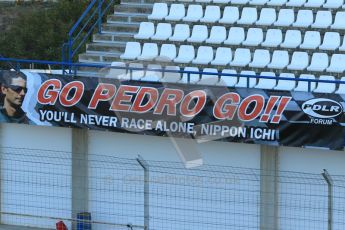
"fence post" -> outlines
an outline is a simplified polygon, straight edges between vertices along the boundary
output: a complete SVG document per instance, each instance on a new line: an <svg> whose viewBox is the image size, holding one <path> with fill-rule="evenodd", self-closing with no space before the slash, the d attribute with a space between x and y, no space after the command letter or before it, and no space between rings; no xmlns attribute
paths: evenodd
<svg viewBox="0 0 345 230"><path fill-rule="evenodd" d="M333 181L330 175L326 169L324 169L322 175L324 178L328 186L328 230L333 230Z"/></svg>
<svg viewBox="0 0 345 230"><path fill-rule="evenodd" d="M144 228L145 230L149 230L149 224L150 220L149 211L149 166L145 160L139 155L138 154L137 160L138 162L144 170Z"/></svg>

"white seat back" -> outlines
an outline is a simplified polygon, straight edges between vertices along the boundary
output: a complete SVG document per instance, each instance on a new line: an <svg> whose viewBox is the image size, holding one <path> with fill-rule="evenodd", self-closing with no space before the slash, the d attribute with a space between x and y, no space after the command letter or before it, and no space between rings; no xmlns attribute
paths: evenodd
<svg viewBox="0 0 345 230"><path fill-rule="evenodd" d="M182 83L190 83L194 84L200 80L200 74L198 73L183 73L182 78L180 81ZM199 72L199 68L195 67L186 67L185 66L184 71L196 72Z"/></svg>
<svg viewBox="0 0 345 230"><path fill-rule="evenodd" d="M297 30L287 30L286 34L285 35L285 39L283 43L282 42L281 47L286 48L296 48L301 44L302 40L302 38L301 31Z"/></svg>
<svg viewBox="0 0 345 230"><path fill-rule="evenodd" d="M181 45L179 49L179 52L177 58L174 59L174 62L179 63L189 63L194 59L195 55L195 51L193 46L189 45Z"/></svg>
<svg viewBox="0 0 345 230"><path fill-rule="evenodd" d="M163 75L162 82L166 82L175 83L181 80L181 73L180 73L176 71L180 71L180 67L178 66L166 66L165 69L165 71ZM169 71L173 71L174 72L169 72Z"/></svg>
<svg viewBox="0 0 345 230"><path fill-rule="evenodd" d="M340 47L340 34L337 32L326 32L324 35L323 42L319 47L320 50L328 50L333 51Z"/></svg>
<svg viewBox="0 0 345 230"><path fill-rule="evenodd" d="M158 58L156 58L157 61L166 62L168 62L173 61L177 54L176 47L174 44L164 44L161 46L160 53L160 54Z"/></svg>
<svg viewBox="0 0 345 230"><path fill-rule="evenodd" d="M108 74L104 77L109 78L121 79L125 78L126 74L127 74L126 63L122 62L112 62L110 66L114 68L109 68L109 70Z"/></svg>
<svg viewBox="0 0 345 230"><path fill-rule="evenodd" d="M337 12L335 18L334 22L331 26L332 29L345 29L345 22L344 24L345 18L345 11L340 11L342 12Z"/></svg>
<svg viewBox="0 0 345 230"><path fill-rule="evenodd" d="M256 76L256 73L253 71L242 71L241 70L240 75L244 75L243 76L239 76L239 78L238 82L235 86L235 87L252 88L256 86L257 78L253 77L248 77L251 76Z"/></svg>
<svg viewBox="0 0 345 230"><path fill-rule="evenodd" d="M220 20L221 15L220 8L219 6L209 5L207 7L206 5L205 13L203 17L203 18L200 19L201 22L210 23L214 23Z"/></svg>
<svg viewBox="0 0 345 230"><path fill-rule="evenodd" d="M292 56L292 57L290 65L287 66L287 69L292 70L303 70L307 68L309 64L309 57L307 52L303 52L295 51Z"/></svg>
<svg viewBox="0 0 345 230"><path fill-rule="evenodd" d="M279 76L279 78L288 78L286 79L279 79L277 85L273 88L276 90L290 91L294 89L296 86L295 75L292 73L281 73ZM292 80L287 80L290 79Z"/></svg>
<svg viewBox="0 0 345 230"><path fill-rule="evenodd" d="M265 40L261 45L265 47L277 47L282 43L283 39L282 31L279 29L268 29L266 34L266 38Z"/></svg>
<svg viewBox="0 0 345 230"><path fill-rule="evenodd" d="M339 83L339 85L337 91L334 93L341 94L345 94L345 83ZM345 82L345 77L341 77L340 81Z"/></svg>
<svg viewBox="0 0 345 230"><path fill-rule="evenodd" d="M237 22L237 24L244 25L250 25L254 24L257 20L257 10L256 8L248 7L244 7L242 11L241 17Z"/></svg>
<svg viewBox="0 0 345 230"><path fill-rule="evenodd" d="M263 41L263 32L261 28L249 28L248 33L247 31L247 36L246 40L241 43L246 46L259 46Z"/></svg>
<svg viewBox="0 0 345 230"><path fill-rule="evenodd" d="M137 39L148 39L152 36L153 36L155 32L155 28L153 23L151 22L141 22L140 24L138 33L134 35L134 38Z"/></svg>
<svg viewBox="0 0 345 230"><path fill-rule="evenodd" d="M318 71L322 72L323 71L327 68L329 64L328 55L325 53L313 53L311 61L311 63L307 69L309 71Z"/></svg>
<svg viewBox="0 0 345 230"><path fill-rule="evenodd" d="M260 78L259 79L258 83L255 87L255 88L264 89L272 89L277 85L277 81L276 79ZM274 78L276 77L275 73L271 72L261 72L260 76L265 77L270 77Z"/></svg>
<svg viewBox="0 0 345 230"><path fill-rule="evenodd" d="M229 30L229 32L227 40L224 41L224 44L231 45L239 45L244 41L245 37L245 35L244 28L240 27L231 27Z"/></svg>
<svg viewBox="0 0 345 230"><path fill-rule="evenodd" d="M265 68L270 62L270 54L268 50L258 49L256 49L254 53L253 59L252 61L249 65L249 67L258 68Z"/></svg>
<svg viewBox="0 0 345 230"><path fill-rule="evenodd" d="M267 68L278 69L284 69L289 63L289 58L288 51L276 50L275 50L272 55L272 59L270 64L268 64Z"/></svg>
<svg viewBox="0 0 345 230"><path fill-rule="evenodd" d="M168 7L166 3L154 3L153 7L153 11L152 12L148 17L148 19L153 20L161 20L165 18L168 14Z"/></svg>
<svg viewBox="0 0 345 230"><path fill-rule="evenodd" d="M297 87L293 90L296 91L309 92L309 89L311 93L316 88L316 84L314 80L314 82L302 81L298 81L297 83ZM299 78L300 79L306 79L315 80L315 76L310 74L301 74Z"/></svg>
<svg viewBox="0 0 345 230"><path fill-rule="evenodd" d="M218 74L218 70L214 68L205 68L201 71L203 71L203 73L199 82L198 83L198 84L207 85L213 85L217 84L219 80L219 76L217 75L213 75L214 72L214 74ZM213 74L206 74L208 73L212 73Z"/></svg>
<svg viewBox="0 0 345 230"><path fill-rule="evenodd" d="M288 0L269 0L267 3L267 5L272 6L281 6L285 5Z"/></svg>
<svg viewBox="0 0 345 230"><path fill-rule="evenodd" d="M206 43L215 44L220 44L226 40L226 34L227 36L226 29L226 28L222 26L213 26L210 33L210 36L207 40L206 38Z"/></svg>
<svg viewBox="0 0 345 230"><path fill-rule="evenodd" d="M227 65L231 62L232 58L232 52L231 48L222 47L218 47L216 51L215 59L210 63L213 65Z"/></svg>
<svg viewBox="0 0 345 230"><path fill-rule="evenodd" d="M234 24L238 19L239 21L239 11L238 7L228 6L227 5L224 9L222 18L219 21L219 23L228 24Z"/></svg>
<svg viewBox="0 0 345 230"><path fill-rule="evenodd" d="M189 38L190 36L190 29L188 25L186 24L176 24L174 29L174 33L172 37L169 38L170 41L178 41L182 42Z"/></svg>
<svg viewBox="0 0 345 230"><path fill-rule="evenodd" d="M293 24L295 20L295 15L293 9L281 9L279 12L277 21L273 24L276 26L289 26Z"/></svg>
<svg viewBox="0 0 345 230"><path fill-rule="evenodd" d="M213 48L208 46L200 46L198 49L197 53L197 57L191 62L194 64L201 64L206 65L210 63L213 59L214 54L213 53Z"/></svg>
<svg viewBox="0 0 345 230"><path fill-rule="evenodd" d="M170 23L158 23L156 30L156 33L150 38L153 40L166 40L170 37L172 36L172 28Z"/></svg>
<svg viewBox="0 0 345 230"><path fill-rule="evenodd" d="M317 93L333 93L336 89L336 83L320 82L318 82L316 89L312 92ZM335 81L335 80L334 76L329 76L321 75L319 78L319 80Z"/></svg>
<svg viewBox="0 0 345 230"><path fill-rule="evenodd" d="M234 87L238 82L238 77L235 75L237 74L236 70L228 69L224 69L223 68L221 77L217 85L220 85L230 87ZM229 74L226 76L222 75L224 74Z"/></svg>
<svg viewBox="0 0 345 230"><path fill-rule="evenodd" d="M206 25L194 25L192 30L192 34L191 37L186 40L189 42L197 42L201 43L205 41L208 37L208 30Z"/></svg>
<svg viewBox="0 0 345 230"><path fill-rule="evenodd" d="M250 63L251 59L251 54L249 49L239 48L237 48L235 52L233 61L229 64L232 66L239 67L244 67L248 65Z"/></svg>
<svg viewBox="0 0 345 230"><path fill-rule="evenodd" d="M141 46L139 42L127 42L126 45L125 52L119 57L122 59L126 59L133 60L140 56L141 52Z"/></svg>
<svg viewBox="0 0 345 230"><path fill-rule="evenodd" d="M196 22L200 20L203 16L203 10L201 5L189 5L187 12L187 15L181 20L188 22Z"/></svg>
<svg viewBox="0 0 345 230"><path fill-rule="evenodd" d="M339 8L343 5L344 1L342 0L326 0L326 2L323 6L323 8L327 8L334 9Z"/></svg>
<svg viewBox="0 0 345 230"><path fill-rule="evenodd" d="M305 28L310 26L314 21L313 17L313 13L312 10L299 10L297 16L297 20L292 25L295 27L305 27Z"/></svg>
<svg viewBox="0 0 345 230"><path fill-rule="evenodd" d="M345 70L345 55L343 54L333 54L331 60L330 66L326 69L328 72L341 73L343 73Z"/></svg>
<svg viewBox="0 0 345 230"><path fill-rule="evenodd" d="M276 12L274 8L262 8L260 15L260 16L259 20L254 24L258 25L269 26L273 24L277 19L277 17Z"/></svg>
<svg viewBox="0 0 345 230"><path fill-rule="evenodd" d="M179 21L184 17L185 17L186 12L185 11L185 6L182 4L171 4L170 8L169 15L165 17L165 20L172 21Z"/></svg>
<svg viewBox="0 0 345 230"><path fill-rule="evenodd" d="M325 0L308 0L304 5L304 7L316 8L320 8L325 2Z"/></svg>
<svg viewBox="0 0 345 230"><path fill-rule="evenodd" d="M310 26L313 28L327 28L331 25L333 20L332 17L332 12L330 11L317 11L315 22Z"/></svg>
<svg viewBox="0 0 345 230"><path fill-rule="evenodd" d="M321 37L320 32L316 31L307 31L305 34L303 43L300 46L300 48L307 49L316 49L320 46L321 42Z"/></svg>
<svg viewBox="0 0 345 230"><path fill-rule="evenodd" d="M300 7L304 5L306 1L307 0L289 0L286 4L286 6L295 7Z"/></svg>
<svg viewBox="0 0 345 230"><path fill-rule="evenodd" d="M140 56L139 55L138 60L152 60L158 57L158 47L156 43L145 43L143 46L142 52Z"/></svg>

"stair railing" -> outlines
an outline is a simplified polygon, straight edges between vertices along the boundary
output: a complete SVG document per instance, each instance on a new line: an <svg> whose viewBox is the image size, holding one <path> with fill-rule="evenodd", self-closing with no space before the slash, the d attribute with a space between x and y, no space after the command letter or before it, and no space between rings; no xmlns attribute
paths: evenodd
<svg viewBox="0 0 345 230"><path fill-rule="evenodd" d="M102 30L102 18L105 16L109 9L113 4L115 0L92 0L91 2L81 16L74 25L71 29L68 34L68 41L62 45L62 63L73 63L73 59L80 49L86 42L96 27L97 27L99 34ZM71 68L69 68L69 72L72 72ZM72 65L68 65L69 67Z"/></svg>

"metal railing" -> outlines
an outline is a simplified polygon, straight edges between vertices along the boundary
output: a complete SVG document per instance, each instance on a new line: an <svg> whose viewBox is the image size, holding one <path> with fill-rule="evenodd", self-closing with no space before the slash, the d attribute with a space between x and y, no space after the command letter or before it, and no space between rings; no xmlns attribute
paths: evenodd
<svg viewBox="0 0 345 230"><path fill-rule="evenodd" d="M71 29L68 34L68 42L64 43L62 47L62 62L66 62L71 63L73 62L73 58L78 52L82 46L83 46L94 30L97 26L98 33L101 33L102 27L102 19L114 2L114 0L92 0L91 2L78 20Z"/></svg>

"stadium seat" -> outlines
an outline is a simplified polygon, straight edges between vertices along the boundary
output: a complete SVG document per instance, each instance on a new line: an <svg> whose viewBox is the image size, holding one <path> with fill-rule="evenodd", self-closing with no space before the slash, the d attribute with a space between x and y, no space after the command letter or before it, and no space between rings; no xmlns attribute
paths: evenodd
<svg viewBox="0 0 345 230"><path fill-rule="evenodd" d="M161 80L163 82L175 83L181 80L181 73L175 72L164 72L163 77ZM180 67L178 66L166 66L165 69L165 71L180 71Z"/></svg>
<svg viewBox="0 0 345 230"><path fill-rule="evenodd" d="M237 24L242 25L250 25L254 24L257 20L257 10L256 8L248 7L244 7L242 11L242 13L240 18L237 22Z"/></svg>
<svg viewBox="0 0 345 230"><path fill-rule="evenodd" d="M300 7L304 5L306 1L307 0L289 0L286 4L286 6L293 7Z"/></svg>
<svg viewBox="0 0 345 230"><path fill-rule="evenodd" d="M282 69L286 68L286 67L289 63L289 58L288 51L279 50L275 50L272 55L272 59L270 64L267 65L268 68L275 69Z"/></svg>
<svg viewBox="0 0 345 230"><path fill-rule="evenodd" d="M316 89L313 90L314 93L334 93L336 89L336 83L318 82ZM322 80L335 81L335 80L334 76L329 76L321 75L319 78L319 80Z"/></svg>
<svg viewBox="0 0 345 230"><path fill-rule="evenodd" d="M188 25L184 24L176 24L174 30L173 36L168 39L171 41L182 42L186 40L190 37L190 29Z"/></svg>
<svg viewBox="0 0 345 230"><path fill-rule="evenodd" d="M292 25L294 23L295 19L295 17L293 9L281 9L279 12L277 21L273 23L276 26L283 26L287 27Z"/></svg>
<svg viewBox="0 0 345 230"><path fill-rule="evenodd" d="M276 79L259 78L258 84L254 87L256 88L261 89L273 89L277 84L277 83ZM273 77L275 78L276 76L274 72L261 72L260 76L267 77Z"/></svg>
<svg viewBox="0 0 345 230"><path fill-rule="evenodd" d="M166 40L170 37L172 36L172 29L171 24L167 23L158 23L156 30L156 33L150 38L153 40L162 40L162 41Z"/></svg>
<svg viewBox="0 0 345 230"><path fill-rule="evenodd" d="M220 8L219 6L209 5L207 6L206 7L204 16L200 19L200 22L209 23L214 23L221 19L221 15Z"/></svg>
<svg viewBox="0 0 345 230"><path fill-rule="evenodd" d="M200 74L196 73L183 73L182 77L180 81L182 83L189 83L194 84L200 80ZM184 70L186 72L190 71L191 72L199 72L199 69L196 67L185 67Z"/></svg>
<svg viewBox="0 0 345 230"><path fill-rule="evenodd" d="M239 45L244 41L245 37L245 35L244 28L240 27L231 27L229 31L227 40L224 41L224 44L229 45Z"/></svg>
<svg viewBox="0 0 345 230"><path fill-rule="evenodd" d="M307 69L309 71L316 71L320 72L325 71L329 64L329 62L328 55L325 53L313 53L311 60L311 63Z"/></svg>
<svg viewBox="0 0 345 230"><path fill-rule="evenodd" d="M212 44L219 44L223 43L226 39L227 31L226 33L226 28L222 26L214 26L211 28L210 37L204 42Z"/></svg>
<svg viewBox="0 0 345 230"><path fill-rule="evenodd" d="M177 54L176 47L174 44L163 44L161 47L159 56L155 59L158 61L163 62L169 62L173 61L176 57Z"/></svg>
<svg viewBox="0 0 345 230"><path fill-rule="evenodd" d="M316 83L314 82L303 81L299 81L297 82L297 86L294 90L294 91L311 92L316 89ZM306 79L315 80L315 76L310 74L301 74L299 78L300 79ZM309 88L310 85L310 90Z"/></svg>
<svg viewBox="0 0 345 230"><path fill-rule="evenodd" d="M149 64L147 67L146 73L145 73L144 77L139 80L144 81L156 82L160 81L163 75L162 68L162 66L161 65L153 64ZM155 71L156 70L158 71Z"/></svg>
<svg viewBox="0 0 345 230"><path fill-rule="evenodd" d="M105 77L107 78L122 79L126 76L127 72L126 65L126 63L122 62L112 62L110 66L115 68L110 68L108 73Z"/></svg>
<svg viewBox="0 0 345 230"><path fill-rule="evenodd" d="M231 3L234 4L239 4L243 5L247 4L250 0L231 0Z"/></svg>
<svg viewBox="0 0 345 230"><path fill-rule="evenodd" d="M295 51L292 55L291 62L287 67L288 70L302 70L306 69L309 65L309 58L308 53L304 52Z"/></svg>
<svg viewBox="0 0 345 230"><path fill-rule="evenodd" d="M268 50L256 49L254 53L252 62L249 63L249 67L256 68L265 68L270 62L270 54Z"/></svg>
<svg viewBox="0 0 345 230"><path fill-rule="evenodd" d="M226 4L230 2L232 0L213 0L213 3L220 4Z"/></svg>
<svg viewBox="0 0 345 230"><path fill-rule="evenodd" d="M261 28L249 28L247 34L247 39L241 43L245 46L259 46L263 41L263 32Z"/></svg>
<svg viewBox="0 0 345 230"><path fill-rule="evenodd" d="M312 10L299 10L298 12L296 21L292 24L295 27L302 27L306 28L310 26L314 21L313 18L313 14Z"/></svg>
<svg viewBox="0 0 345 230"><path fill-rule="evenodd" d="M224 66L229 64L231 62L232 58L232 52L230 48L220 47L218 47L216 51L215 58L211 63L213 65L220 65Z"/></svg>
<svg viewBox="0 0 345 230"><path fill-rule="evenodd" d="M340 47L340 34L336 32L327 32L324 34L323 41L323 42L319 47L320 50L326 50L333 51Z"/></svg>
<svg viewBox="0 0 345 230"><path fill-rule="evenodd" d="M222 72L221 78L220 78L218 83L216 84L218 85L230 87L234 87L238 82L238 77L236 76L231 76L237 74L236 70L228 69L223 69ZM224 76L223 74L229 74L228 76Z"/></svg>
<svg viewBox="0 0 345 230"><path fill-rule="evenodd" d="M320 32L316 31L307 31L305 34L303 43L300 46L300 48L305 49L316 49L320 46L321 42L321 37Z"/></svg>
<svg viewBox="0 0 345 230"><path fill-rule="evenodd" d="M128 68L133 70L129 70L127 74L129 79L135 80L139 80L145 76L144 65L141 63L130 63Z"/></svg>
<svg viewBox="0 0 345 230"><path fill-rule="evenodd" d="M283 39L282 31L279 29L268 29L266 35L265 41L262 44L261 42L261 46L266 47L277 47L282 43Z"/></svg>
<svg viewBox="0 0 345 230"><path fill-rule="evenodd" d="M156 43L144 43L141 55L136 59L141 60L149 61L154 59L158 57L158 47Z"/></svg>
<svg viewBox="0 0 345 230"><path fill-rule="evenodd" d="M140 23L139 32L133 36L135 37L133 38L138 39L148 39L153 36L155 32L155 28L153 23L151 22L142 22Z"/></svg>
<svg viewBox="0 0 345 230"><path fill-rule="evenodd" d="M239 76L238 81L238 83L234 86L236 87L251 88L255 87L257 80L257 78L253 77L247 77L250 76L256 76L256 73L253 71L241 71L240 75L244 75L243 76Z"/></svg>
<svg viewBox="0 0 345 230"><path fill-rule="evenodd" d="M274 90L291 91L296 87L295 75L292 73L281 73L279 76L279 78L291 78L291 80L279 79L277 85L273 88Z"/></svg>
<svg viewBox="0 0 345 230"><path fill-rule="evenodd" d="M149 20L163 20L168 14L168 5L165 3L154 3L152 12L148 17Z"/></svg>
<svg viewBox="0 0 345 230"><path fill-rule="evenodd" d="M313 28L320 28L325 29L329 27L332 23L332 15L331 11L317 11L315 22L310 26Z"/></svg>
<svg viewBox="0 0 345 230"><path fill-rule="evenodd" d="M214 73L218 74L218 70L213 68L204 68L203 71L204 72L201 76L201 78L199 82L197 82L197 84L204 85L213 85L217 84L219 80L219 76L218 75L214 75L206 74L207 73Z"/></svg>
<svg viewBox="0 0 345 230"><path fill-rule="evenodd" d="M259 19L255 24L257 25L268 26L272 25L277 19L277 17L276 12L274 8L262 8Z"/></svg>
<svg viewBox="0 0 345 230"><path fill-rule="evenodd" d="M208 37L208 30L206 25L194 25L192 30L192 34L191 37L187 39L188 42L192 42L201 43L205 41Z"/></svg>
<svg viewBox="0 0 345 230"><path fill-rule="evenodd" d="M248 65L250 63L251 59L251 54L249 49L239 48L235 50L234 58L230 63L231 66L240 67L244 67Z"/></svg>
<svg viewBox="0 0 345 230"><path fill-rule="evenodd" d="M119 57L122 59L134 60L135 59L139 56L140 56L141 52L141 46L139 42L127 42L126 45L125 52Z"/></svg>
<svg viewBox="0 0 345 230"><path fill-rule="evenodd" d="M344 1L342 0L326 0L326 2L323 6L323 8L335 9L339 8L343 5Z"/></svg>
<svg viewBox="0 0 345 230"><path fill-rule="evenodd" d="M339 73L343 73L345 70L345 54L333 54L331 60L331 62L329 66L326 70L328 72Z"/></svg>
<svg viewBox="0 0 345 230"><path fill-rule="evenodd" d="M283 43L280 46L284 48L297 48L302 42L302 38L301 31L297 30L287 30L286 34L285 35L285 39Z"/></svg>
<svg viewBox="0 0 345 230"><path fill-rule="evenodd" d="M195 2L202 3L211 3L211 0L195 0Z"/></svg>
<svg viewBox="0 0 345 230"><path fill-rule="evenodd" d="M179 63L190 63L195 57L195 51L193 46L189 45L181 45L179 51L178 55L174 60L174 62Z"/></svg>
<svg viewBox="0 0 345 230"><path fill-rule="evenodd" d="M203 16L203 10L201 5L189 5L187 12L187 15L181 20L188 22L198 22Z"/></svg>
<svg viewBox="0 0 345 230"><path fill-rule="evenodd" d="M337 12L335 18L334 22L331 26L331 29L345 29L345 22L344 24L345 18L345 11L340 11L342 12Z"/></svg>
<svg viewBox="0 0 345 230"><path fill-rule="evenodd" d="M206 65L210 63L213 59L214 54L213 53L213 48L208 46L200 46L198 49L196 58L191 62L194 64L201 64Z"/></svg>
<svg viewBox="0 0 345 230"><path fill-rule="evenodd" d="M184 18L186 13L185 10L185 6L182 4L171 4L169 14L165 18L166 21L179 21L183 19L181 18Z"/></svg>
<svg viewBox="0 0 345 230"><path fill-rule="evenodd" d="M339 82L339 85L337 91L335 91L335 93L340 94L345 94L345 83L341 84ZM345 82L345 77L341 77L340 81Z"/></svg>
<svg viewBox="0 0 345 230"><path fill-rule="evenodd" d="M226 6L224 9L222 18L219 21L219 23L226 24L234 24L238 19L239 21L239 9L236 7L230 6Z"/></svg>
<svg viewBox="0 0 345 230"><path fill-rule="evenodd" d="M266 4L269 0L252 0L248 3L251 5L260 5L261 6Z"/></svg>
<svg viewBox="0 0 345 230"><path fill-rule="evenodd" d="M304 5L304 7L315 8L320 8L325 2L325 0L308 0Z"/></svg>
<svg viewBox="0 0 345 230"><path fill-rule="evenodd" d="M267 2L267 5L272 6L281 6L285 5L288 0L271 0Z"/></svg>

